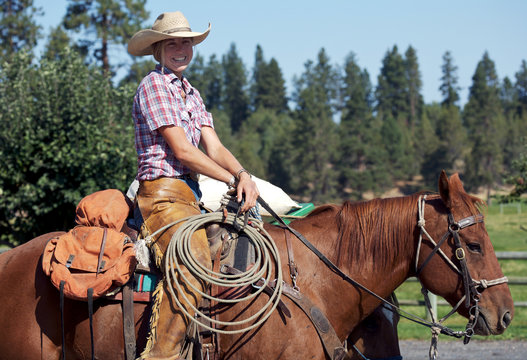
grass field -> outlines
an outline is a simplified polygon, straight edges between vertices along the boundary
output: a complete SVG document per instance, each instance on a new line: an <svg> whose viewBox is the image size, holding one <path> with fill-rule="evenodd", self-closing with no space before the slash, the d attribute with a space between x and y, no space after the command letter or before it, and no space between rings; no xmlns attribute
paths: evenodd
<svg viewBox="0 0 527 360"><path fill-rule="evenodd" d="M523 203L519 206L501 206L497 204L488 207L485 211L485 224L490 237L496 251L527 251L527 231L522 230L520 226L527 227L527 204ZM514 339L527 340L527 307L516 307L513 322L504 334L488 338L494 340ZM400 339L430 339L431 333L427 328L402 318L398 327ZM510 278L517 277L526 277L527 271L527 260L500 260L501 267L505 275ZM419 282L406 282L395 292L399 299L412 300L422 299ZM518 285L512 284L510 288L514 301L527 302L527 285ZM448 319L445 324L456 331L464 330L467 320L456 314ZM416 306L402 306L403 310L424 318L426 314L425 308ZM450 306L438 306L439 318L445 315L451 310ZM440 340L456 339L441 334ZM486 337L474 336L474 339L487 339Z"/></svg>

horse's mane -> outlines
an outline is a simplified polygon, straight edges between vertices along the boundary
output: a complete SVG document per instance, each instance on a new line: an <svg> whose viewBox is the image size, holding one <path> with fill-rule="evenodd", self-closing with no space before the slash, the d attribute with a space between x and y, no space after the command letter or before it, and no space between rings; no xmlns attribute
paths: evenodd
<svg viewBox="0 0 527 360"><path fill-rule="evenodd" d="M359 202L345 201L337 215L337 223L339 228L335 246L337 264L351 264L355 262L362 264L369 262L376 266L383 266L394 261L401 252L401 248L406 242L401 238L401 234L411 234L415 229L417 218L417 202L418 194L409 196L381 199Z"/></svg>
<svg viewBox="0 0 527 360"><path fill-rule="evenodd" d="M338 237L327 241L334 241L328 247L336 250L328 256L336 262L337 266L356 264L360 266L368 263L382 267L391 263L401 254L408 242L401 238L401 234L407 235L417 231L417 205L419 196L427 194L429 200L437 200L443 203L439 195L428 192L420 192L407 196L355 202L346 201L340 206L332 204L323 205L316 208L307 218L329 212L335 213L338 230ZM472 214L478 214L479 206L485 204L480 199L461 191L458 197L466 206Z"/></svg>

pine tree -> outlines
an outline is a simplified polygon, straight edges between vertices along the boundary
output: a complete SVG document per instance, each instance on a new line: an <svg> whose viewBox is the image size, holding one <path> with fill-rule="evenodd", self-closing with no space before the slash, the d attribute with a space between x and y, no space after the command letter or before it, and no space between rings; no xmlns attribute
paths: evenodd
<svg viewBox="0 0 527 360"><path fill-rule="evenodd" d="M202 97L209 111L216 109L223 109L222 102L224 90L223 68L221 63L217 59L215 53L209 57L207 65L204 70L203 76L206 81L207 85L205 89L199 89ZM229 124L229 130L231 127Z"/></svg>
<svg viewBox="0 0 527 360"><path fill-rule="evenodd" d="M128 74L120 80L119 85L121 86L125 84L131 84L135 89L139 85L140 81L151 71L155 68L156 62L151 59L147 58L148 59L135 60L131 65Z"/></svg>
<svg viewBox="0 0 527 360"><path fill-rule="evenodd" d="M63 30L61 26L57 26L51 30L45 49L43 56L44 59L50 60L54 59L58 61L60 54L64 52L64 49L75 46L72 42L67 33ZM79 56L85 55L79 51Z"/></svg>
<svg viewBox="0 0 527 360"><path fill-rule="evenodd" d="M384 117L392 116L395 120L401 115L406 116L409 112L407 88L407 81L405 67L405 62L402 56L399 54L397 46L394 46L391 51L387 51L383 59L380 73L378 77L378 84L375 93L377 101L377 111Z"/></svg>
<svg viewBox="0 0 527 360"><path fill-rule="evenodd" d="M415 131L417 127L426 128L427 124L421 125L424 102L421 92L422 84L416 50L410 45L405 53L404 62L406 78L406 88L404 91L407 95L407 105L408 113L399 115L399 122L406 117L407 119L404 124L403 128L407 141L408 147L406 152L408 160L408 176L409 178L420 173L421 164L423 163L425 155L419 149L418 141L423 141L422 136L416 137L416 134L423 134ZM434 146L431 142L430 146Z"/></svg>
<svg viewBox="0 0 527 360"><path fill-rule="evenodd" d="M463 124L460 110L457 104L460 98L459 91L457 70L451 53L447 51L443 56L443 63L441 67L442 72L441 83L439 89L443 97L441 104L441 108L438 112L439 116L435 126L438 142L436 150L429 154L424 162L422 172L428 185L435 185L441 171L444 170L448 173L459 172L463 170L462 164L465 153L468 147L466 130Z"/></svg>
<svg viewBox="0 0 527 360"><path fill-rule="evenodd" d="M230 48L226 55L223 56L222 62L224 74L224 97L223 104L225 109L231 120L231 126L234 132L237 132L240 128L242 124L248 117L249 101L246 86L247 88L247 79L245 67L242 60L238 55L235 44L233 42Z"/></svg>
<svg viewBox="0 0 527 360"><path fill-rule="evenodd" d="M333 168L336 145L335 130L336 126L333 120L332 100L336 98L336 74L331 65L324 49L320 49L316 65L310 60L305 65L305 70L300 79L296 80L295 100L297 105L294 118L295 128L291 138L295 149L294 164L296 171L296 178L292 179L292 186L297 194L305 196L312 202L327 201L335 196L335 176Z"/></svg>
<svg viewBox="0 0 527 360"><path fill-rule="evenodd" d="M262 79L265 73L265 61L263 51L260 45L257 45L255 53L255 57L252 77L250 89L250 102L253 110L258 109L261 102L260 98L260 94L262 91L261 87L266 86L263 83Z"/></svg>
<svg viewBox="0 0 527 360"><path fill-rule="evenodd" d="M459 95L460 88L458 85L457 66L454 65L453 60L451 53L448 50L443 56L442 75L441 80L440 91L443 96L442 105L447 107L457 105L460 98Z"/></svg>
<svg viewBox="0 0 527 360"><path fill-rule="evenodd" d="M346 197L351 191L351 196L356 199L362 199L366 191L372 190L377 193L382 189L387 177L384 171L386 164L382 162L387 160L387 154L383 153L384 148L379 135L379 130L372 114L373 108L372 87L367 70L361 70L356 61L355 54L351 53L345 61L341 93L343 103L341 120L338 129L339 142L338 159L336 166L339 176L340 187Z"/></svg>
<svg viewBox="0 0 527 360"><path fill-rule="evenodd" d="M378 77L378 83L376 91L377 107L377 115L382 123L381 134L389 157L390 165L388 170L392 177L392 181L399 179L409 179L416 175L419 170L419 161L415 161L413 137L410 126L409 87L405 59L400 55L396 45L392 50L387 52L382 62L383 66Z"/></svg>
<svg viewBox="0 0 527 360"><path fill-rule="evenodd" d="M467 155L465 163L465 184L468 189L474 190L482 186L486 187L488 200L490 200L490 188L502 180L503 160L504 135L505 125L499 94L499 81L495 69L494 63L486 51L482 59L478 64L475 73L472 78L473 82L470 88L469 100L464 109L464 120L468 131L471 153Z"/></svg>
<svg viewBox="0 0 527 360"><path fill-rule="evenodd" d="M204 91L207 87L207 80L204 75L205 69L206 67L204 58L198 53L194 53L192 61L186 70L185 69L184 75L191 83L193 87L199 90L201 96L203 97L202 91Z"/></svg>
<svg viewBox="0 0 527 360"><path fill-rule="evenodd" d="M416 51L412 46L409 46L406 52L404 61L407 87L409 118L409 128L413 129L419 122L424 102L422 95L421 96L422 83Z"/></svg>
<svg viewBox="0 0 527 360"><path fill-rule="evenodd" d="M505 77L502 82L499 94L505 122L505 138L508 140L504 142L503 157L504 169L506 173L510 173L514 162L517 158L518 154L523 150L524 140L524 136L527 135L526 128L526 123L522 121L521 116L517 109L521 108L518 101L516 89L508 77Z"/></svg>
<svg viewBox="0 0 527 360"><path fill-rule="evenodd" d="M445 105L432 104L425 106L425 114L422 127L418 131L422 136L417 140L422 147L422 152L425 156L421 168L421 173L427 186L431 189L435 189L439 175L443 169L449 174L456 172L460 172L463 158L466 148L466 132L462 124L460 111L458 107L454 105L445 106ZM429 125L425 125L428 120Z"/></svg>
<svg viewBox="0 0 527 360"><path fill-rule="evenodd" d="M251 100L252 108L256 110L260 107L273 110L277 112L284 112L288 110L285 83L280 69L277 62L274 58L267 63L264 58L263 51L258 44L256 51L251 88Z"/></svg>
<svg viewBox="0 0 527 360"><path fill-rule="evenodd" d="M268 179L268 167L269 163L277 160L270 158L276 144L279 140L281 121L280 117L274 110L261 107L256 111L243 123L238 135L238 139L236 148L239 159L241 163L246 164L245 166L250 167L250 172L261 178Z"/></svg>
<svg viewBox="0 0 527 360"><path fill-rule="evenodd" d="M41 28L35 21L37 16L41 16L42 12L40 8L36 8L33 4L33 0L0 0L0 60L8 58L19 51L23 49L27 51L32 51L36 45L39 37L38 33Z"/></svg>
<svg viewBox="0 0 527 360"><path fill-rule="evenodd" d="M134 33L141 29L143 22L148 18L149 14L145 9L146 0L69 0L69 2L63 22L65 29L70 30L76 33L83 31L85 36L81 41L87 48L91 50L95 60L99 63L106 74L110 74L110 49L112 45L125 45ZM94 38L89 34L96 34Z"/></svg>

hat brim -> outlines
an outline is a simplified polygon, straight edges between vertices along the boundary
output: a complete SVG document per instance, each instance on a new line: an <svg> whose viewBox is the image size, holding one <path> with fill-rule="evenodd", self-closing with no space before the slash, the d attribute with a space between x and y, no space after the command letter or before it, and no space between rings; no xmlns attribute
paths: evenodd
<svg viewBox="0 0 527 360"><path fill-rule="evenodd" d="M134 35L128 44L128 51L131 55L138 56L152 55L153 51L152 44L162 40L174 38L193 38L193 45L196 45L202 42L209 34L211 27L210 22L207 30L201 33L197 32L187 31L178 32L169 34L150 29L141 30Z"/></svg>

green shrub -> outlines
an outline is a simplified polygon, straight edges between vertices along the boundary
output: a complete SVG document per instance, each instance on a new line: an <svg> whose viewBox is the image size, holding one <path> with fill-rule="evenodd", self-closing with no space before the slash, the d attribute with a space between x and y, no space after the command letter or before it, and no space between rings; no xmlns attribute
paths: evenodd
<svg viewBox="0 0 527 360"><path fill-rule="evenodd" d="M12 62L2 64L0 70L0 157L2 161L0 176L0 240L4 243L17 245L45 232L70 229L73 225L75 206L81 198L92 192L107 188L126 189L134 177L136 160L133 142L133 123L131 119L131 108L133 89L129 87L114 88L110 80L102 75L100 69L85 65L75 52L67 50L55 61L42 60L39 66L30 64L30 55L22 53L14 56Z"/></svg>

